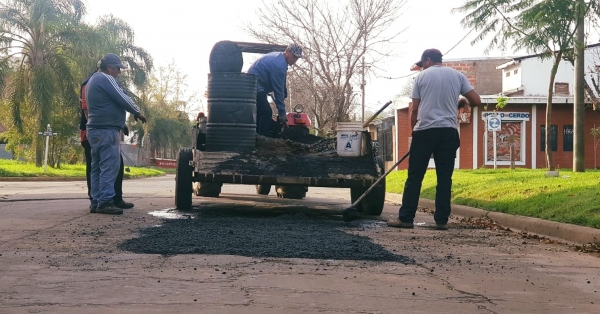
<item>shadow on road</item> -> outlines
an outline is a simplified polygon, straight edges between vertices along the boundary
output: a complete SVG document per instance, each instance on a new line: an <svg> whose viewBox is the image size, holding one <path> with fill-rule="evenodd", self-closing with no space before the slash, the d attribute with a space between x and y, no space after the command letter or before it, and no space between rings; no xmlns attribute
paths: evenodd
<svg viewBox="0 0 600 314"><path fill-rule="evenodd" d="M161 225L141 230L141 236L126 241L119 245L121 249L137 253L170 255L185 254L203 254L234 255L250 257L296 258L346 260L389 261L411 263L409 258L389 252L383 247L374 243L367 237L348 233L362 228L358 223L351 225L342 222L339 217L323 216L308 216L304 213L288 214L245 208L216 209L212 208L183 212L187 217L176 219L165 219Z"/></svg>

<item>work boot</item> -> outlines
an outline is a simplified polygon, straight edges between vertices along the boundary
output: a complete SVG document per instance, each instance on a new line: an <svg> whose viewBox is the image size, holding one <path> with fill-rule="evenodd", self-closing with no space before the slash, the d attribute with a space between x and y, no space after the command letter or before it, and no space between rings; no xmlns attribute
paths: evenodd
<svg viewBox="0 0 600 314"><path fill-rule="evenodd" d="M435 230L448 230L448 225L446 224L440 224L436 223L435 228Z"/></svg>
<svg viewBox="0 0 600 314"><path fill-rule="evenodd" d="M121 209L129 209L134 207L134 204L132 203L126 202L123 200L119 200L121 201L116 201L114 202L114 206Z"/></svg>
<svg viewBox="0 0 600 314"><path fill-rule="evenodd" d="M414 228L414 226L413 222L403 222L398 219L391 219L387 221L387 225L391 227L400 228L405 228L410 229Z"/></svg>
<svg viewBox="0 0 600 314"><path fill-rule="evenodd" d="M123 214L123 210L116 207L115 208L114 202L111 200L107 202L98 206L96 210L96 213L114 215L119 215Z"/></svg>
<svg viewBox="0 0 600 314"><path fill-rule="evenodd" d="M97 207L98 206L94 204L90 204L89 209L91 214L92 213L96 213Z"/></svg>

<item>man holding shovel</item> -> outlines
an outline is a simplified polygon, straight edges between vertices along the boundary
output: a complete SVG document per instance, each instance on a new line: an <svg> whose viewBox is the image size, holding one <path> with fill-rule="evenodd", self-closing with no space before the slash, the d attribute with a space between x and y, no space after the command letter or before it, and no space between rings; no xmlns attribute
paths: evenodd
<svg viewBox="0 0 600 314"><path fill-rule="evenodd" d="M413 228L413 223L419 200L422 182L432 155L435 163L437 181L434 219L438 230L448 230L447 224L451 211L451 198L452 176L455 165L456 152L460 145L460 140L457 128L457 121L458 109L457 102L459 95L463 95L471 107L480 105L481 101L479 96L463 74L451 68L442 66L442 53L436 49L428 49L423 52L421 59L415 65L424 69L415 79L412 95L412 106L410 116L412 132L408 170L408 176L405 184L402 202L399 212L399 218L388 221L388 226L402 228ZM464 104L464 100L460 100L459 105Z"/></svg>

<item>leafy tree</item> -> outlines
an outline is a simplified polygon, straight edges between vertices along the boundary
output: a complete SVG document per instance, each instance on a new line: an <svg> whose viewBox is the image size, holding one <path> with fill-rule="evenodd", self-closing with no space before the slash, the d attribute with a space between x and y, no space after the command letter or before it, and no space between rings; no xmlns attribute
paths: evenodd
<svg viewBox="0 0 600 314"><path fill-rule="evenodd" d="M142 88L153 65L151 56L143 49L134 44L134 33L130 26L123 21L112 16L101 17L96 25L86 25L82 20L85 10L84 2L75 0L7 0L0 4L0 88L9 101L6 107L9 117L2 117L3 122L12 128L2 136L9 139L9 147L20 157L33 157L26 151L35 146L35 162L39 167L42 161L43 137L38 137L37 132L46 129L46 125L50 123L59 136L53 138L49 158L54 166L60 166L62 156L75 155L79 148L75 139L78 133L79 113L79 86L81 81L95 71L97 62L107 52L117 53L129 66L129 70L124 72L120 78L125 87Z"/></svg>
<svg viewBox="0 0 600 314"><path fill-rule="evenodd" d="M135 140L140 144L144 143L151 156L165 158L175 158L181 147L189 147L192 140L190 116L196 117L199 108L196 94L188 95L187 90L186 78L172 62L166 67L160 67L155 75L151 75L147 85L144 89L140 100L146 104L148 123L143 126L138 124L133 127L136 134Z"/></svg>
<svg viewBox="0 0 600 314"><path fill-rule="evenodd" d="M85 9L84 1L79 0L8 0L0 4L0 52L5 54L0 63L9 63L12 59L16 61L15 71L10 79L6 83L6 76L0 78L5 88L9 88L10 112L13 124L19 132L24 132L24 123L21 114L23 107L29 106L37 124L34 129L43 130L51 120L51 116L55 108L62 104L66 106L76 106L78 97L75 91L74 81L70 65L69 53L73 44L70 30L80 25ZM36 149L36 165L41 166L43 141L36 134L31 140Z"/></svg>
<svg viewBox="0 0 600 314"><path fill-rule="evenodd" d="M553 91L554 93L554 82L559 64L562 60L575 46L574 35L577 28L580 16L586 16L600 12L600 4L595 0L589 0L584 7L579 6L576 1L568 0L468 0L460 7L453 10L466 14L461 22L464 27L476 29L480 34L471 42L474 44L483 40L492 35L490 43L486 50L486 54L492 48L498 47L504 50L510 45L515 51L523 49L540 55L541 58L552 58L553 62L548 89L545 125L551 125ZM550 145L546 145L546 155L547 165L550 170L555 170ZM549 126L546 131L546 143L550 142L551 132Z"/></svg>

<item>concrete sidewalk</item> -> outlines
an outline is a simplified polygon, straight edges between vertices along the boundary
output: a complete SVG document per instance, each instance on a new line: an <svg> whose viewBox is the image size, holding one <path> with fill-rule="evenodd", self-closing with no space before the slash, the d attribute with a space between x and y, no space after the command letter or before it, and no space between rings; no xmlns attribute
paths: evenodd
<svg viewBox="0 0 600 314"><path fill-rule="evenodd" d="M559 239L570 242L582 244L591 244L600 245L600 229L575 225L571 224L554 222L541 219L488 211L482 209L452 204L452 214L465 217L486 218L490 219L502 226L517 230ZM402 200L402 194L390 193L386 193L386 200L393 203L401 204ZM419 201L419 206L431 209L435 209L435 201L421 198Z"/></svg>

